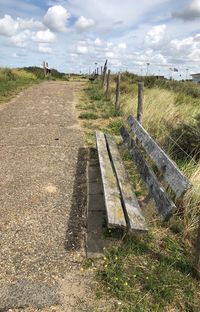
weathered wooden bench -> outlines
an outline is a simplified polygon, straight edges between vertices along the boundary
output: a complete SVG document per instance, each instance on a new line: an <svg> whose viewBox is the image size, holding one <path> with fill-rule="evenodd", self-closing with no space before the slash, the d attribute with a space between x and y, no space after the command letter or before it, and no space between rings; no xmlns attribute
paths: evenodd
<svg viewBox="0 0 200 312"><path fill-rule="evenodd" d="M101 172L107 216L107 223L109 228L114 228L118 227L125 228L130 232L148 232L147 223L140 207L121 158L116 143L110 135L105 135L101 132L97 131L96 136L97 147ZM176 209L175 205L159 181L157 177L144 158L139 144L137 144L133 137L134 134L139 142L158 168L163 178L171 188L176 195L176 198L180 198L187 191L190 186L190 182L181 172L176 165L166 154L151 137L138 121L130 115L127 120L131 130L130 133L124 126L120 130L123 141L128 148L130 154L136 165L141 177L145 183L150 195L154 199L157 209L163 220L168 220Z"/></svg>

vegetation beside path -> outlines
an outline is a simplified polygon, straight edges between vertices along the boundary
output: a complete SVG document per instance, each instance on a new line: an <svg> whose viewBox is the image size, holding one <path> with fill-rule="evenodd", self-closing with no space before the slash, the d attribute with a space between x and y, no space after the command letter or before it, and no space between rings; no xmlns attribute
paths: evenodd
<svg viewBox="0 0 200 312"><path fill-rule="evenodd" d="M60 73L56 70L53 69L50 76L48 77L44 77L44 72L42 68L36 67L28 67L24 68L14 69L4 68L0 68L0 103L9 100L18 93L25 88L37 83L39 83L46 80L66 80L67 78L65 74L61 73Z"/></svg>
<svg viewBox="0 0 200 312"><path fill-rule="evenodd" d="M109 98L105 98L101 80L89 82L82 95L78 106L79 114L85 133L86 143L91 148L95 147L95 130L99 129L105 132L113 134L118 143L121 154L136 191L137 196L148 220L150 231L146 237L127 237L117 244L122 237L118 234L118 240L115 246L109 250L105 250L105 258L99 261L92 261L88 263L97 269L97 278L99 282L97 297L108 295L117 299L116 311L131 312L140 312L157 311L161 312L182 311L199 312L200 300L200 283L193 277L194 251L195 239L199 215L200 201L200 124L199 108L200 104L199 87L188 83L164 81L139 77L125 72L122 76L121 89L120 110L116 112L114 107L115 95L115 76L112 76ZM143 184L126 150L122 145L119 130L129 114L136 115L137 99L137 81L144 79L145 89L143 125L190 179L193 186L185 195L182 202L176 202L178 213L168 223L162 223L156 214L153 202L145 200L147 193ZM116 238L116 231L110 231L105 234Z"/></svg>

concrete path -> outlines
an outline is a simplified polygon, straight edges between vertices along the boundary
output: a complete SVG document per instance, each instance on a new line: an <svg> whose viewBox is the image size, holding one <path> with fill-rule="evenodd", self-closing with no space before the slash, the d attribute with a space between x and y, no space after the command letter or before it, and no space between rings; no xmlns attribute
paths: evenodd
<svg viewBox="0 0 200 312"><path fill-rule="evenodd" d="M84 225L83 212L85 205L86 188L85 181L86 155L80 131L75 113L74 93L82 87L79 83L51 82L34 86L26 90L9 103L4 105L0 106L0 258L0 311L26 308L32 311L55 306L58 311L91 311L88 305L89 287L81 278L80 264L84 255L84 248L83 229ZM50 308L44 311L51 311Z"/></svg>

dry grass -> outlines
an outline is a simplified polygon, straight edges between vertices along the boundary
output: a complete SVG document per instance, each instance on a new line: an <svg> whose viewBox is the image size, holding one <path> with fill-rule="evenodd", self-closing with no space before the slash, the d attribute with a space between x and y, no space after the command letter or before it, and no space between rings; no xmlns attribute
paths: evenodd
<svg viewBox="0 0 200 312"><path fill-rule="evenodd" d="M195 232L198 226L199 219L200 203L200 162L196 167L193 174L191 175L190 180L192 184L192 188L186 193L183 200L184 208L184 233L187 237L191 238L193 233Z"/></svg>
<svg viewBox="0 0 200 312"><path fill-rule="evenodd" d="M182 103L182 105L177 105L176 101L177 97L175 93L171 91L156 88L154 89L146 89L144 99L144 110L142 120L144 126L149 132L174 160L177 161L180 168L190 180L192 184L192 188L186 193L182 202L184 213L184 229L185 235L192 238L198 224L200 207L200 163L193 160L190 156L185 153L185 160L181 161L177 160L173 152L174 145L179 146L179 139L177 136L176 140L172 141L170 135L171 130L179 124L187 122L193 124L194 117L199 113L200 100L195 102L187 96L182 100L187 101ZM137 100L137 94L134 95L126 94L122 96L122 114L125 118L130 114L136 116ZM168 143L165 144L167 138Z"/></svg>

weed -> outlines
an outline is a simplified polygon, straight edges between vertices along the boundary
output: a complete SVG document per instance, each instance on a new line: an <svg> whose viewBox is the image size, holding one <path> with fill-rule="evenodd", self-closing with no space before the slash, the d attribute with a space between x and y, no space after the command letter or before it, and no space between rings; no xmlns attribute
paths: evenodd
<svg viewBox="0 0 200 312"><path fill-rule="evenodd" d="M117 248L115 246L110 252L105 255L104 261L98 272L98 279L102 281L106 291L111 294L119 300L123 302L122 311L167 311L167 306L178 307L178 311L187 311L187 307L191 307L191 311L198 311L198 283L193 281L192 277L188 276L188 270L187 265L190 268L186 255L182 261L181 256L183 248L176 240L164 238L161 244L165 244L166 250L170 253L170 257L153 251L159 249L157 245L155 249L154 236L151 234L146 237L138 239L137 237L128 238L124 240L122 246Z"/></svg>
<svg viewBox="0 0 200 312"><path fill-rule="evenodd" d="M113 135L119 135L120 133L120 128L121 128L123 124L123 120L120 118L121 119L117 119L113 121L112 120L108 126L108 128Z"/></svg>
<svg viewBox="0 0 200 312"><path fill-rule="evenodd" d="M94 114L95 113L86 112L85 113L81 113L79 116L80 119L93 119L94 120L98 118L98 115Z"/></svg>

